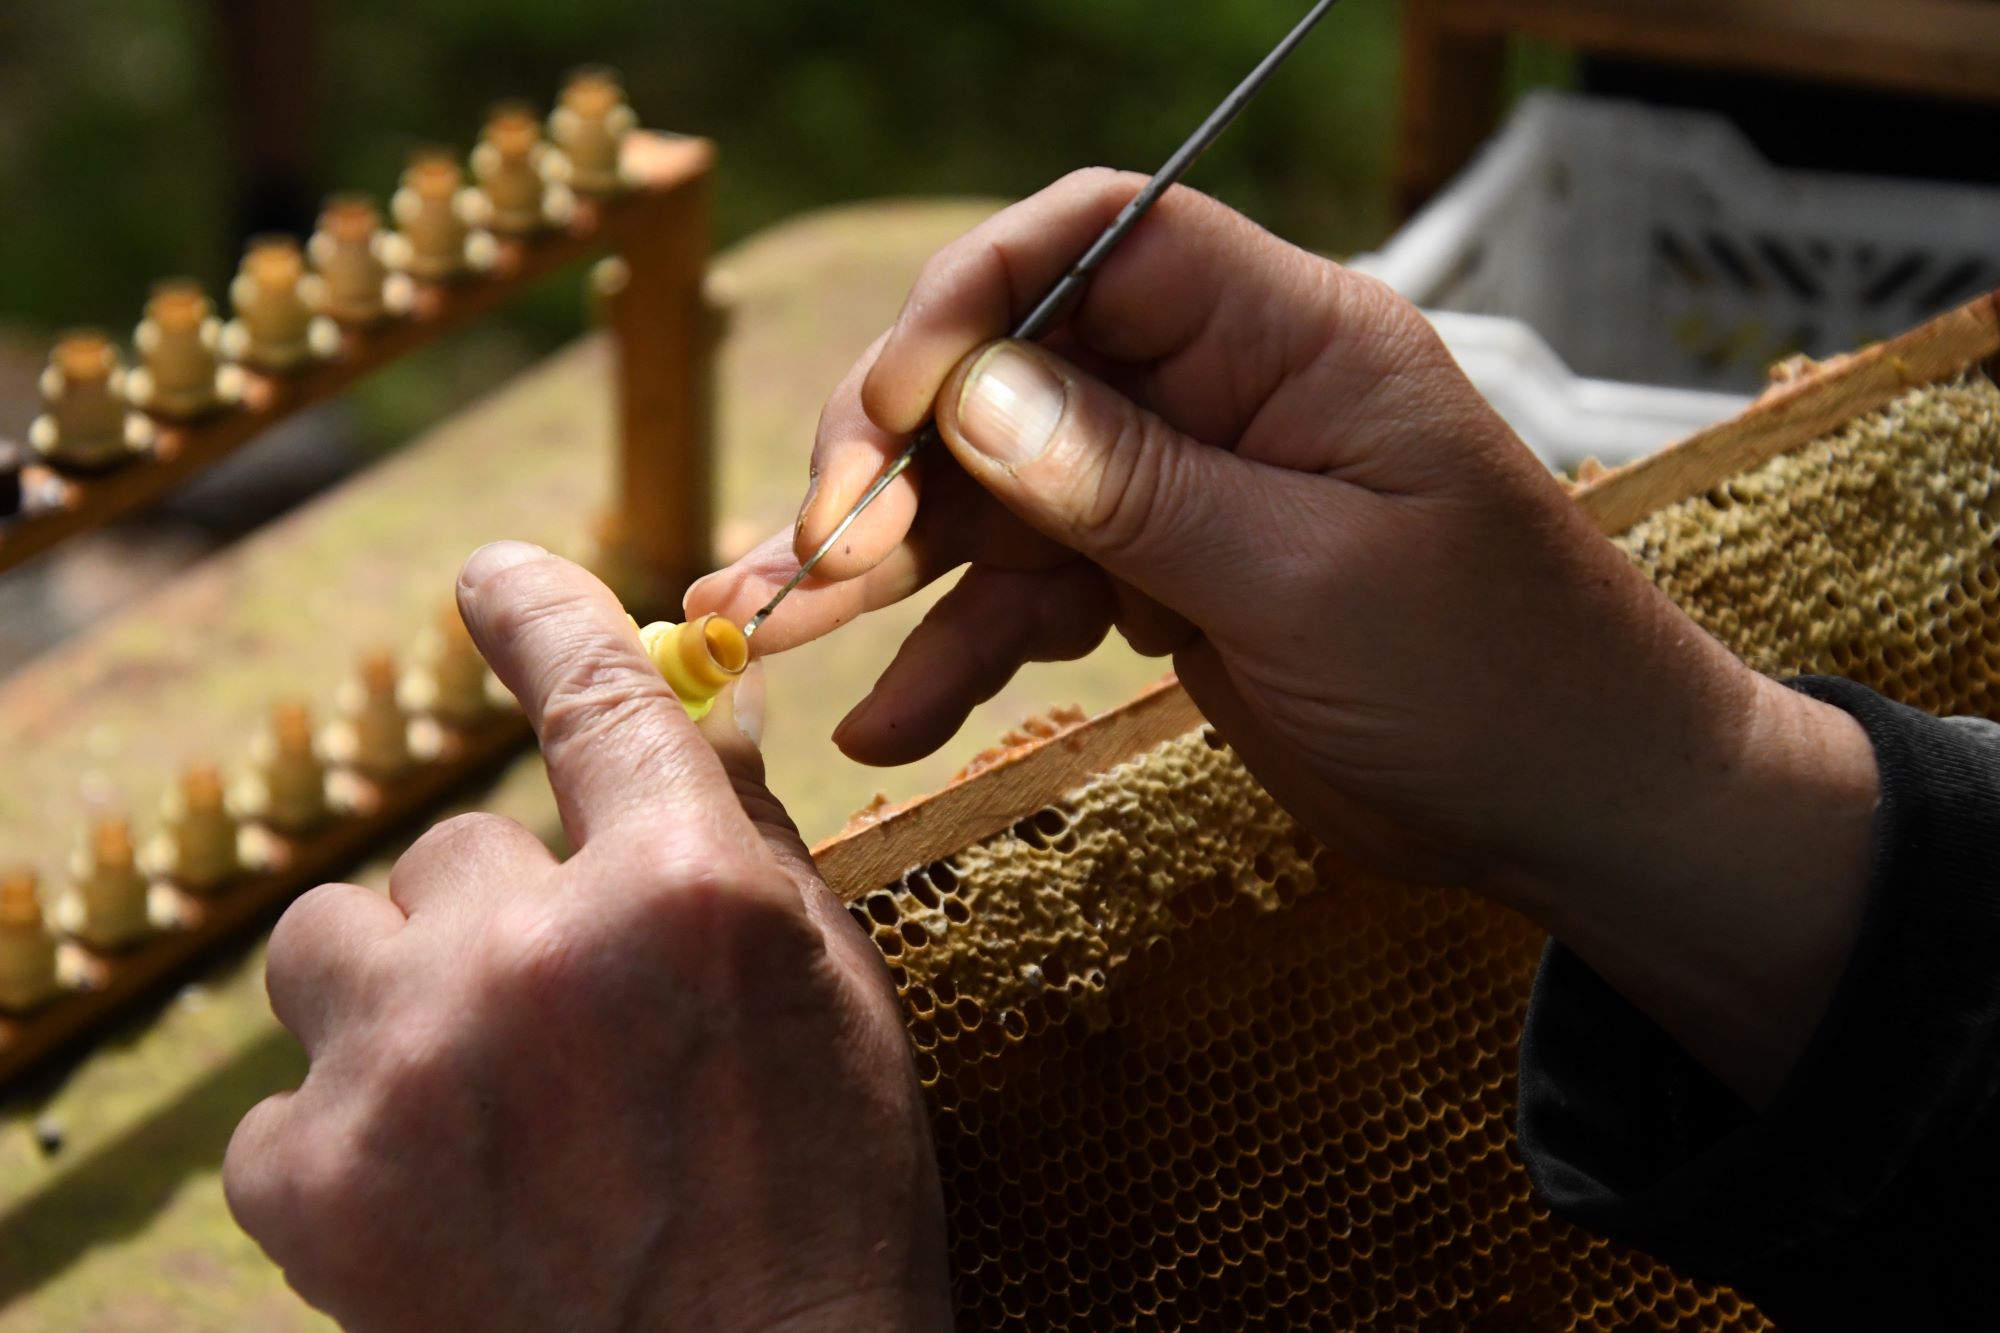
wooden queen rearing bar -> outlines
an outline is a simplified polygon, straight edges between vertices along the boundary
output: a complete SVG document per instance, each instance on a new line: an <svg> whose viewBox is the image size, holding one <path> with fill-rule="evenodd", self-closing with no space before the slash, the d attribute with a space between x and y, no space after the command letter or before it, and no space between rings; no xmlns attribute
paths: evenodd
<svg viewBox="0 0 2000 1333"><path fill-rule="evenodd" d="M676 605L682 589L711 566L710 364L716 322L705 297L714 150L706 140L637 130L615 76L597 68L576 75L545 140L542 120L516 104L494 112L467 178L454 154L420 153L388 210L396 231L366 196L336 195L310 241L265 237L254 243L230 292L228 326L198 284L175 279L156 288L137 333L133 368L108 336L81 330L58 343L43 383L45 409L0 521L0 571L142 507L297 412L486 315L554 271L603 255L591 278L610 332L615 441L608 507L581 542L627 604L649 615ZM156 752L155 738L227 734L231 718L126 717L125 743L172 793L163 828L132 867L121 813L103 808L91 759L68 758L60 737L28 750L0 800L0 847L9 862L50 864L79 826L94 829L72 871L72 890L49 925L27 868L8 878L10 986L0 988L0 1083L199 961L226 936L257 922L529 739L524 722L497 697L452 610L441 630L408 626L414 669L401 679L387 653L362 660L357 694L320 740L301 701L283 704L253 747L254 715L240 718L247 761L237 779ZM46 697L32 667L0 686L0 716L32 717ZM205 697L231 699L238 662L192 644L184 669L216 677ZM65 717L65 734L90 732L90 717Z"/></svg>

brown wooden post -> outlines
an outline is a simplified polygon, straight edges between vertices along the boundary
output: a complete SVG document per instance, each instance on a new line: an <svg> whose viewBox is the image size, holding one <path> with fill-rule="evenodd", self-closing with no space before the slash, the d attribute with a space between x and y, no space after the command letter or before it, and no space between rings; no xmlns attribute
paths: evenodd
<svg viewBox="0 0 2000 1333"><path fill-rule="evenodd" d="M1498 27L1473 27L1465 6L1452 6L1439 0L1404 0L1402 7L1402 72L1392 197L1401 216L1408 217L1456 175L1491 132L1497 116L1505 62L1505 37Z"/></svg>
<svg viewBox="0 0 2000 1333"><path fill-rule="evenodd" d="M615 583L637 613L674 611L687 584L710 569L713 519L713 353L715 319L702 293L712 242L711 204L712 150L704 143L701 168L630 216L617 244L621 268L606 304L615 343L618 445L613 509L603 534ZM666 145L684 154L692 141L678 140Z"/></svg>

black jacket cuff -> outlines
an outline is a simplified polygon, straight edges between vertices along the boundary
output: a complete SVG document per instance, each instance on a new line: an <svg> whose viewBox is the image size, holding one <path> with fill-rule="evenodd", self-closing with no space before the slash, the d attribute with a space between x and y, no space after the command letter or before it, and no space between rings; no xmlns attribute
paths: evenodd
<svg viewBox="0 0 2000 1333"><path fill-rule="evenodd" d="M1850 712L1870 735L1881 776L1874 867L1859 938L1820 1024L1766 1112L1758 1116L1559 944L1549 946L1534 987L1521 1048L1520 1146L1539 1193L1558 1214L1662 1256L1686 1274L1736 1284L1769 1308L1818 1309L1811 1283L1830 1301L1853 1289L1852 1262L1909 1279L1947 1267L1955 1242L1937 1223L1963 1205L1985 1215L1996 1206L1973 1198L1967 1175L1995 1158L1992 1124L2000 1051L2000 732L1939 720L1843 680L1805 677L1791 687Z"/></svg>

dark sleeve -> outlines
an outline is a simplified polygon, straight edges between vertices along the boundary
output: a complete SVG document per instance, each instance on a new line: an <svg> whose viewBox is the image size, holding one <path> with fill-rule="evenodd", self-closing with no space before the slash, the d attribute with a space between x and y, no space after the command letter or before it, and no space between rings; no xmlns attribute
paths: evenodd
<svg viewBox="0 0 2000 1333"><path fill-rule="evenodd" d="M1874 869L1859 940L1817 1030L1766 1112L1755 1114L1569 952L1552 944L1535 983L1521 1049L1519 1145L1539 1193L1559 1215L1658 1255L1686 1275L1732 1285L1787 1329L2000 1328L2000 860L2000 726L1964 719L1938 720L1846 681L1806 677L1792 686L1853 714L1871 736L1881 776Z"/></svg>

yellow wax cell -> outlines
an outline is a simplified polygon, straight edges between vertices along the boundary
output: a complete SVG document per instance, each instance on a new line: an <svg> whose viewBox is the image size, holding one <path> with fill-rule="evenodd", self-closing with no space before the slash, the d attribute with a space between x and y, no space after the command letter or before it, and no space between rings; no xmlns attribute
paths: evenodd
<svg viewBox="0 0 2000 1333"><path fill-rule="evenodd" d="M639 629L641 643L653 663L678 697L690 718L697 721L707 715L720 692L743 672L749 661L748 642L740 627L720 615L710 614L687 623L655 622Z"/></svg>

